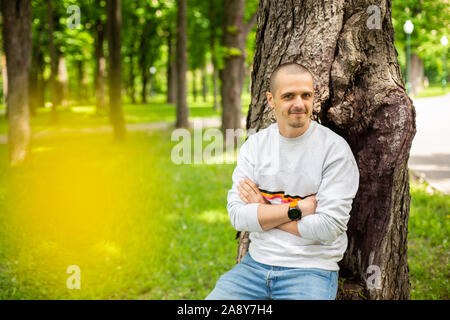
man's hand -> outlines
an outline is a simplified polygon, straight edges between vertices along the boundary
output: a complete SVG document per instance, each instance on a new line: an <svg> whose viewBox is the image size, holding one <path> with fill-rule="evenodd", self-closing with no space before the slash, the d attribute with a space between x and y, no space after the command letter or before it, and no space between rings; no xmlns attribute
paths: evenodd
<svg viewBox="0 0 450 320"><path fill-rule="evenodd" d="M317 201L315 195L316 194L309 196L298 202L298 205L302 212L302 218L308 215L314 214L316 210L317 205ZM301 236L298 231L298 222L296 221L291 221L286 223L285 223L278 226L276 228L280 230L288 232L297 236Z"/></svg>
<svg viewBox="0 0 450 320"><path fill-rule="evenodd" d="M246 179L240 181L238 186L237 187L239 192L239 196L246 204L253 203L270 204L270 202L264 198L264 197L259 190L256 184L247 178L244 178Z"/></svg>
<svg viewBox="0 0 450 320"><path fill-rule="evenodd" d="M298 205L300 209L302 212L302 218L308 215L314 214L316 210L317 206L317 202L315 194L305 198L302 200L298 201Z"/></svg>
<svg viewBox="0 0 450 320"><path fill-rule="evenodd" d="M254 203L258 203L270 206L258 206L258 220L261 226L264 231L276 228L296 235L301 236L298 232L297 221L290 221L287 214L289 207L288 203L285 203L277 205L270 205L271 203L263 197L256 184L247 178L240 181L238 186L237 186L241 200L247 204ZM302 217L309 215L314 214L317 206L317 203L315 195L311 195L298 202L298 205L302 212Z"/></svg>

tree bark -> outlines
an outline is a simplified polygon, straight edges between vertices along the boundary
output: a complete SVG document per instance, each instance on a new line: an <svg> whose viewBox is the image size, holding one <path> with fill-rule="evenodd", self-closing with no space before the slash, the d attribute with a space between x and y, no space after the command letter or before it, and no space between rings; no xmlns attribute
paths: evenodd
<svg viewBox="0 0 450 320"><path fill-rule="evenodd" d="M408 299L410 289L407 258L407 238L410 196L409 191L409 179L407 163L412 140L415 133L415 110L402 82L396 51L393 44L394 38L391 16L391 1L379 1L379 28L373 28L373 11L366 10L372 3L366 0L348 2L343 0L326 2L291 0L270 1L262 0L259 4L255 54L252 75L252 99L247 119L247 129L261 130L275 121L275 115L266 103L265 92L269 90L269 75L279 64L294 61L306 66L314 74L316 97L314 107L313 118L346 139L354 154L360 170L360 186L353 204L347 232L348 247L340 266L339 299ZM247 249L247 245L240 243L238 262ZM372 281L376 270L380 270L377 284ZM241 241L246 239L246 233L240 233Z"/></svg>
<svg viewBox="0 0 450 320"><path fill-rule="evenodd" d="M136 90L135 77L136 79L135 72L134 64L133 62L134 52L130 52L128 57L129 57L128 81L127 84L128 94L131 100L131 104L136 104Z"/></svg>
<svg viewBox="0 0 450 320"><path fill-rule="evenodd" d="M106 109L105 94L106 63L103 46L104 42L105 31L105 27L100 18L96 19L95 34L95 68L94 77L96 104L96 110L97 114L101 113Z"/></svg>
<svg viewBox="0 0 450 320"><path fill-rule="evenodd" d="M58 100L58 82L57 84L58 65L56 48L54 42L54 25L53 4L52 0L47 0L47 7L48 29L48 36L49 46L50 60L51 72L49 81L50 83L50 93L52 106L50 118L50 123L55 124L59 122L57 110Z"/></svg>
<svg viewBox="0 0 450 320"><path fill-rule="evenodd" d="M31 59L31 0L2 0L3 30L3 34L4 48L6 57L8 85L9 91L7 97L8 119L9 123L8 130L9 162L11 166L17 165L24 161L29 154L31 132L29 120L29 89L28 84Z"/></svg>
<svg viewBox="0 0 450 320"><path fill-rule="evenodd" d="M226 129L237 129L241 128L241 115L242 109L241 96L245 73L246 45L246 41L248 34L255 22L256 13L248 23L244 23L245 4L245 0L230 0L224 2L223 44L227 49L227 53L225 57L225 67L220 72L220 76L222 83L221 89L222 103L222 129L224 133Z"/></svg>
<svg viewBox="0 0 450 320"><path fill-rule="evenodd" d="M197 85L196 81L197 75L196 69L193 69L191 73L192 75L192 85L193 101L196 102L197 100Z"/></svg>
<svg viewBox="0 0 450 320"><path fill-rule="evenodd" d="M423 60L419 58L419 56L415 54L411 54L411 95L415 95L421 91L423 87L424 69L424 67Z"/></svg>
<svg viewBox="0 0 450 320"><path fill-rule="evenodd" d="M186 18L187 10L186 0L177 0L177 42L176 49L177 63L176 67L177 71L177 111L176 128L189 127L188 119L189 111L187 104L187 92L186 73L188 68L187 63L187 16Z"/></svg>
<svg viewBox="0 0 450 320"><path fill-rule="evenodd" d="M1 56L2 70L2 76L3 94L3 102L6 104L8 89L8 80L7 73L6 56L4 55Z"/></svg>
<svg viewBox="0 0 450 320"><path fill-rule="evenodd" d="M67 98L68 100L69 84L68 73L66 64L65 59L62 53L59 55L58 70L58 74L59 86L58 84L59 90L58 89L59 95L59 99L60 103L63 108L67 108L68 107L68 103Z"/></svg>
<svg viewBox="0 0 450 320"><path fill-rule="evenodd" d="M145 104L146 102L147 104L147 97L148 93L147 88L147 84L149 79L148 70L147 57L149 49L149 41L147 35L146 28L144 28L144 31L140 39L139 56L139 66L141 71L142 81L141 102Z"/></svg>
<svg viewBox="0 0 450 320"><path fill-rule="evenodd" d="M83 104L86 100L86 95L84 83L85 83L84 79L85 79L84 67L84 63L82 60L78 60L77 62L76 60L77 72L77 97L76 97L79 104Z"/></svg>
<svg viewBox="0 0 450 320"><path fill-rule="evenodd" d="M209 18L211 26L210 41L211 55L211 59L213 67L212 79L213 93L213 109L218 111L219 107L217 96L218 87L217 83L218 77L218 73L216 45L216 29L214 25L216 18L216 14L214 8L214 2L210 0L209 5Z"/></svg>
<svg viewBox="0 0 450 320"><path fill-rule="evenodd" d="M169 30L168 41L168 49L167 72L167 102L170 103L176 103L176 62L173 47L174 47L173 42L173 35L171 30Z"/></svg>
<svg viewBox="0 0 450 320"><path fill-rule="evenodd" d="M203 102L206 102L207 100L207 95L208 89L206 79L206 64L204 64L201 68L201 78L202 90L202 94Z"/></svg>
<svg viewBox="0 0 450 320"><path fill-rule="evenodd" d="M142 96L141 101L143 104L147 103L147 89L148 75L146 70L144 69L142 69L142 90L141 94Z"/></svg>
<svg viewBox="0 0 450 320"><path fill-rule="evenodd" d="M114 137L117 142L125 138L125 123L123 114L121 97L122 85L122 73L121 44L121 27L122 19L121 0L107 0L108 26L109 61L109 76L110 118L114 131Z"/></svg>
<svg viewBox="0 0 450 320"><path fill-rule="evenodd" d="M38 108L45 108L45 84L44 73L45 65L44 56L39 43L35 45L32 44L33 47L32 52L32 58L30 70L29 95L30 112L32 116L36 114ZM40 38L42 39L43 35L41 33Z"/></svg>

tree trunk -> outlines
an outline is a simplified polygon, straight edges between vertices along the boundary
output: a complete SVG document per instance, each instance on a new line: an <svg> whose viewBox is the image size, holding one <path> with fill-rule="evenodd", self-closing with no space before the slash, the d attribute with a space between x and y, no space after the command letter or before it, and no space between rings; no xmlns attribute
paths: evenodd
<svg viewBox="0 0 450 320"><path fill-rule="evenodd" d="M202 94L203 102L206 102L207 100L207 93L208 91L206 79L206 64L204 64L201 69L201 76L202 90Z"/></svg>
<svg viewBox="0 0 450 320"><path fill-rule="evenodd" d="M213 88L213 108L214 110L218 110L219 109L218 92L218 80L217 63L213 63L213 72L212 76Z"/></svg>
<svg viewBox="0 0 450 320"><path fill-rule="evenodd" d="M196 102L197 100L197 87L196 82L197 74L196 69L193 69L191 75L192 73L192 85L193 101Z"/></svg>
<svg viewBox="0 0 450 320"><path fill-rule="evenodd" d="M222 130L229 129L237 129L241 128L241 113L242 109L241 96L245 73L246 45L246 41L248 34L255 22L255 16L247 23L244 22L245 0L228 0L224 4L223 46L227 47L227 53L225 57L225 67L220 72L220 76L222 83L221 89L222 103Z"/></svg>
<svg viewBox="0 0 450 320"><path fill-rule="evenodd" d="M139 66L141 71L142 81L142 86L141 99L142 103L147 103L147 83L149 78L148 73L147 55L149 50L148 39L146 35L146 32L144 31L140 39L139 56Z"/></svg>
<svg viewBox="0 0 450 320"><path fill-rule="evenodd" d="M29 98L28 94L29 90L28 86L30 65L31 61L31 0L2 0L3 29L3 34L4 48L6 56L8 85L9 89L7 97L8 119L9 123L8 130L9 162L11 166L19 164L25 160L29 154L30 140L31 132L29 120Z"/></svg>
<svg viewBox="0 0 450 320"><path fill-rule="evenodd" d="M8 80L7 73L6 56L4 55L1 56L2 70L2 76L3 94L3 102L6 104L8 89Z"/></svg>
<svg viewBox="0 0 450 320"><path fill-rule="evenodd" d="M128 77L128 85L127 83L128 90L128 94L131 99L131 104L136 104L136 91L134 66L133 62L134 52L130 52L129 56L129 67L128 72L129 70Z"/></svg>
<svg viewBox="0 0 450 320"><path fill-rule="evenodd" d="M84 72L84 65L82 60L78 60L76 63L77 69L77 101L79 104L83 104L86 100L84 86L84 77L85 79Z"/></svg>
<svg viewBox="0 0 450 320"><path fill-rule="evenodd" d="M147 103L147 87L148 77L147 73L145 69L142 69L142 96L141 101L143 104Z"/></svg>
<svg viewBox="0 0 450 320"><path fill-rule="evenodd" d="M421 91L423 87L424 69L424 67L423 60L419 58L416 54L412 54L411 57L411 95L415 95Z"/></svg>
<svg viewBox="0 0 450 320"><path fill-rule="evenodd" d="M353 205L347 231L348 247L340 266L339 299L408 299L410 289L407 258L407 238L410 196L407 161L412 140L415 133L415 110L402 82L397 56L393 43L394 37L391 16L391 1L381 1L376 9L366 10L372 5L368 0L348 2L343 0L318 3L312 0L274 1L264 0L259 2L258 27L252 77L252 99L247 119L247 129L260 130L275 121L275 114L267 107L265 93L269 88L269 75L279 64L294 61L302 64L309 68L314 75L316 96L313 115L314 119L344 137L352 149L358 164L360 173L360 186ZM240 243L238 262L247 249L247 245ZM246 233L240 233L241 239L246 239Z"/></svg>
<svg viewBox="0 0 450 320"><path fill-rule="evenodd" d="M121 97L122 83L122 64L120 48L121 50L121 27L122 19L121 0L107 0L108 31L109 57L109 75L110 119L113 126L115 140L118 141L125 139L125 123L123 114Z"/></svg>
<svg viewBox="0 0 450 320"><path fill-rule="evenodd" d="M45 93L44 82L44 76L43 76L45 64L44 59L44 55L40 44L43 40L44 34L40 29L38 41L32 42L32 56L30 70L29 93L29 102L30 112L31 116L35 116L38 108L44 107L45 101L44 97Z"/></svg>
<svg viewBox="0 0 450 320"><path fill-rule="evenodd" d="M172 31L169 30L168 41L168 49L167 72L167 103L176 103L176 59L175 61L173 46L174 48L173 41L174 43L173 38Z"/></svg>
<svg viewBox="0 0 450 320"><path fill-rule="evenodd" d="M50 63L51 68L50 81L50 92L52 107L50 122L52 124L58 123L57 104L58 106L58 85L57 80L58 68L58 64L55 44L54 43L54 26L53 5L52 0L47 0L47 7L48 29L48 39L49 43Z"/></svg>
<svg viewBox="0 0 450 320"><path fill-rule="evenodd" d="M220 72L222 105L222 129L225 133L225 129L236 129L241 128L241 95L243 82L245 57L245 40L243 32L245 0L231 0L224 2L224 15L223 36L222 45L227 47L227 53L225 57L225 67Z"/></svg>
<svg viewBox="0 0 450 320"><path fill-rule="evenodd" d="M95 86L96 108L96 112L100 113L104 111L106 107L105 98L105 86L106 68L106 64L103 47L105 31L105 27L100 18L98 18L96 22L95 35L95 70L94 74L95 78L94 80Z"/></svg>
<svg viewBox="0 0 450 320"><path fill-rule="evenodd" d="M58 89L59 95L59 99L61 104L63 108L67 108L68 106L68 100L67 102L69 89L68 86L68 75L67 68L64 56L60 53L58 67L59 91Z"/></svg>
<svg viewBox="0 0 450 320"><path fill-rule="evenodd" d="M188 121L189 111L186 98L187 92L186 93L187 85L186 81L187 63L187 16L186 18L187 10L186 0L177 0L177 43L176 47L177 65L176 67L177 71L177 111L176 128L187 128L189 125Z"/></svg>
<svg viewBox="0 0 450 320"><path fill-rule="evenodd" d="M212 79L213 93L213 109L218 111L219 106L217 96L217 80L218 76L217 67L217 61L216 44L215 46L216 38L216 28L214 27L214 23L216 20L216 16L214 8L214 2L210 0L209 13L209 18L211 25L210 41L211 55L211 59L213 67Z"/></svg>
<svg viewBox="0 0 450 320"><path fill-rule="evenodd" d="M40 60L39 62L40 47L36 45L32 45L32 56L30 64L29 89L29 108L30 116L35 117L36 113L38 101L37 97L38 93L39 81L39 66Z"/></svg>

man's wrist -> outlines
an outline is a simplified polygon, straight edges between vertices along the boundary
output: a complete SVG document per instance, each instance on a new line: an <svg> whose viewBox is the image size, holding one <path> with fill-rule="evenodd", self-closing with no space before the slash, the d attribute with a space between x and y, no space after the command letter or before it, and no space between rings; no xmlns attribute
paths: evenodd
<svg viewBox="0 0 450 320"><path fill-rule="evenodd" d="M289 203L284 203L282 204L272 205L260 204L258 207L258 220L261 226L264 231L269 230L278 226L279 225L290 221L288 215Z"/></svg>
<svg viewBox="0 0 450 320"><path fill-rule="evenodd" d="M310 203L309 205L308 201L302 200L298 201L298 204L297 204L300 209L302 213L301 218L302 218L308 215L316 213L311 209Z"/></svg>

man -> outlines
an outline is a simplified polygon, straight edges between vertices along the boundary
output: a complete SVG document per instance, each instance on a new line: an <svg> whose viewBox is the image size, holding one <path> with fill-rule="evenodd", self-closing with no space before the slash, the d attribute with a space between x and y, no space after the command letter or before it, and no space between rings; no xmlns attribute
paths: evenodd
<svg viewBox="0 0 450 320"><path fill-rule="evenodd" d="M250 136L240 149L236 167L232 177L233 185L228 194L228 210L231 223L237 231L250 231L250 242L249 251L242 261L218 280L214 289L206 299L233 299L237 300L252 299L335 299L338 279L338 263L342 258L347 246L346 230L352 203L359 185L359 172L351 149L343 138L311 119L314 97L313 75L304 67L293 62L279 66L270 77L270 91L266 95L269 106L274 109L277 122Z"/></svg>

